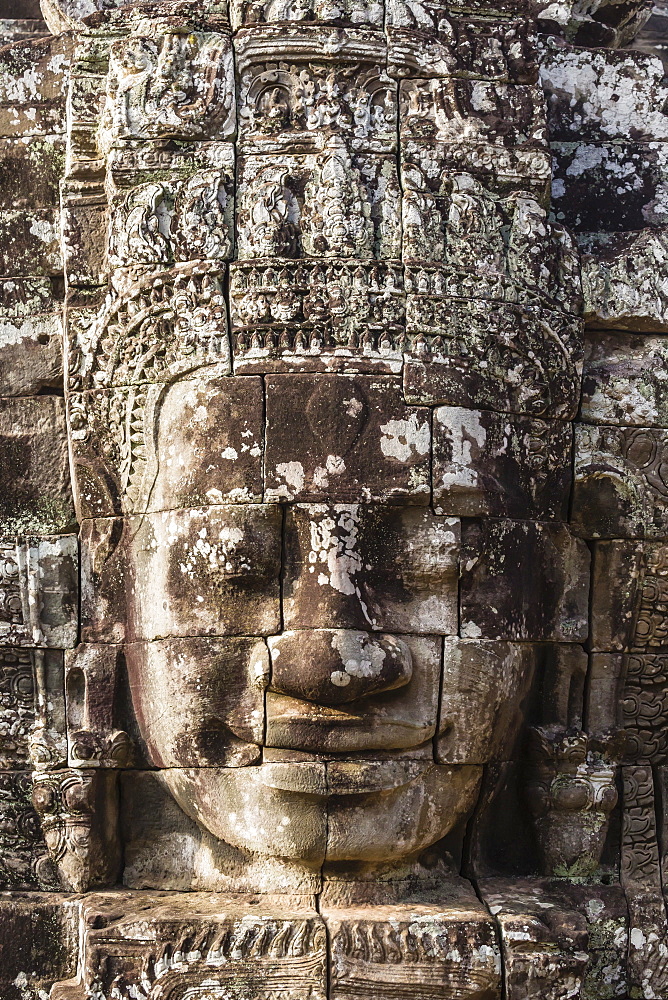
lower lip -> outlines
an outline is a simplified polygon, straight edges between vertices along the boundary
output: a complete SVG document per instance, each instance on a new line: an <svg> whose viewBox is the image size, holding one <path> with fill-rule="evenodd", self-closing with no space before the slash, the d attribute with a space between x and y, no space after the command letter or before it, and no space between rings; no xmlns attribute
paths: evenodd
<svg viewBox="0 0 668 1000"><path fill-rule="evenodd" d="M413 760L368 761L305 762L296 763L282 762L265 762L258 768L260 781L268 787L288 792L319 797L378 794L398 789L417 779L432 766L430 762Z"/></svg>

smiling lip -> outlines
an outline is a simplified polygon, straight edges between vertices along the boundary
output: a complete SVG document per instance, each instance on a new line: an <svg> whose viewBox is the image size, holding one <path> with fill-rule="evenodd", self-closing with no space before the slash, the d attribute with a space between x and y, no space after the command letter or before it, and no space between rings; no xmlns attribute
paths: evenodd
<svg viewBox="0 0 668 1000"><path fill-rule="evenodd" d="M268 787L284 791L323 798L337 795L363 795L390 791L406 785L418 778L433 766L430 761L410 760L392 760L388 761L330 761L326 763L314 762L264 762L258 769L259 780Z"/></svg>

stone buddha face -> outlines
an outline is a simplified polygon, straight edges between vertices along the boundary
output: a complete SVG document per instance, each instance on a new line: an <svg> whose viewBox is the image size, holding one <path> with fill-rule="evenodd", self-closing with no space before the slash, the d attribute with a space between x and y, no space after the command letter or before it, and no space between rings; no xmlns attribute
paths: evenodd
<svg viewBox="0 0 668 1000"><path fill-rule="evenodd" d="M203 369L166 387L155 412L155 471L145 516L128 518L126 558L130 576L126 654L133 702L149 758L182 808L220 839L244 850L311 861L395 861L438 841L470 812L477 796L484 760L514 738L511 729L532 674L532 651L517 644L459 640L458 580L462 549L460 519L435 511L430 504L431 411L405 403L395 374L283 373L264 377L219 375Z"/></svg>
<svg viewBox="0 0 668 1000"><path fill-rule="evenodd" d="M312 862L395 862L438 842L472 812L486 762L511 756L540 644L578 642L586 638L586 548L566 528L571 439L581 348L573 247L543 208L547 169L541 93L524 83L536 66L506 67L515 84L403 80L402 59L417 59L416 39L399 3L394 14L399 35L389 76L382 23L363 27L257 24L235 7L233 41L228 28L185 32L182 22L138 20L128 39L110 35L104 111L98 133L106 171L110 295L96 310L69 311L71 435L80 512L106 523L84 531L84 554L95 532L105 534L121 584L111 604L89 583L92 623L84 638L123 643L143 762L155 768L182 809L216 837L242 850ZM290 59L278 69L267 59L279 27ZM141 82L127 60L142 50ZM517 55L516 25L509 25L507 49ZM469 146L452 145L460 129Z"/></svg>

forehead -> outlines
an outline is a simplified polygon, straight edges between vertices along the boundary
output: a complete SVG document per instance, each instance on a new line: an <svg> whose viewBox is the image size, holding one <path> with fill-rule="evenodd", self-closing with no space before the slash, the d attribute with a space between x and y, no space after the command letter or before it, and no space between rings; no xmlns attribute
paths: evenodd
<svg viewBox="0 0 668 1000"><path fill-rule="evenodd" d="M317 500L430 503L431 418L429 409L404 403L399 378L392 376L353 376L341 374L285 374L261 378L250 376L181 382L169 390L162 404L158 422L158 472L156 506L171 506L170 500L202 497L243 500L288 501Z"/></svg>

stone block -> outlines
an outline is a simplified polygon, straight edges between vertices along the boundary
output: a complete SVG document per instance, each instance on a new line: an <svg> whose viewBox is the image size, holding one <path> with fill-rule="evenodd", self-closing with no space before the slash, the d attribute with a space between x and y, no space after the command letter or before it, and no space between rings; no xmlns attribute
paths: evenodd
<svg viewBox="0 0 668 1000"><path fill-rule="evenodd" d="M628 995L628 975L626 954L628 945L628 916L624 894L618 885L581 885L562 880L517 879L512 881L495 878L481 881L482 898L496 917L500 931L508 1000L538 996L554 999L578 996L585 1000L610 1000Z"/></svg>
<svg viewBox="0 0 668 1000"><path fill-rule="evenodd" d="M591 653L589 659L589 667L586 687L587 691L586 699L587 709L584 719L584 727L590 733L598 733L620 727L624 721L624 698L626 663L623 655L612 653Z"/></svg>
<svg viewBox="0 0 668 1000"><path fill-rule="evenodd" d="M331 942L331 978L330 997L334 1000L350 1000L354 997L367 998L378 995L403 996L415 993L426 993L431 996L456 996L466 1000L483 996L493 1000L501 996L501 960L493 920L464 881L452 879L453 887L447 882L434 901L424 902L418 899L394 906L358 906L347 909L328 907L323 911Z"/></svg>
<svg viewBox="0 0 668 1000"><path fill-rule="evenodd" d="M388 58L385 35L362 27L346 28L294 22L280 25L267 24L237 31L234 44L237 67L239 74L239 143L244 152L276 152L280 150L318 149L327 146L333 125L350 150L381 153L394 153L397 140L396 87L383 68ZM277 44L285 61L278 78L274 63ZM338 84L334 92L331 86L333 64L336 68Z"/></svg>
<svg viewBox="0 0 668 1000"><path fill-rule="evenodd" d="M271 658L271 676L270 689L275 692L322 705L338 706L383 692L394 691L411 682L413 663L410 648L402 639L388 635L340 629L305 629L283 632L278 636L269 638L268 645Z"/></svg>
<svg viewBox="0 0 668 1000"><path fill-rule="evenodd" d="M248 854L296 860L303 865L322 865L325 856L327 833L325 764L273 764L259 766L220 768L209 767L164 769L160 773L160 779L187 814L221 841Z"/></svg>
<svg viewBox="0 0 668 1000"><path fill-rule="evenodd" d="M503 520L469 521L462 529L461 620L460 635L465 638L539 640L581 642L587 639L588 629L589 553L584 542L574 538L565 526Z"/></svg>
<svg viewBox="0 0 668 1000"><path fill-rule="evenodd" d="M119 729L119 725L129 725L125 718L121 718L123 686L125 681L125 667L122 647L111 644L93 644L81 643L73 650L69 650L65 657L64 688L67 698L67 765L72 768L121 768L137 761L126 732Z"/></svg>
<svg viewBox="0 0 668 1000"><path fill-rule="evenodd" d="M597 651L628 651L640 653L661 653L668 645L668 547L662 542L621 540L595 543L592 581L591 634L591 648Z"/></svg>
<svg viewBox="0 0 668 1000"><path fill-rule="evenodd" d="M364 792L351 781L340 796L335 793L329 801L327 816L327 860L334 864L352 860L380 864L397 862L434 843L467 818L477 798L483 768L472 766L446 766L435 764L418 766L415 761L413 771L408 771L403 781L396 777L394 788L382 787L387 765L382 763L377 766L374 783L369 764L347 764L349 772L356 767L361 770ZM367 791L375 782L380 787L376 795ZM328 765L328 777L332 767L337 765Z"/></svg>
<svg viewBox="0 0 668 1000"><path fill-rule="evenodd" d="M216 262L194 261L165 269L146 267L135 267L122 273L119 287L112 289L105 299L101 289L73 292L68 301L66 338L68 385L72 395L87 391L101 391L116 387L162 384L209 364L218 364L229 372L229 349L225 300L223 292L224 266ZM112 351L108 341L110 327L114 330ZM159 336L160 350L155 350L155 341Z"/></svg>
<svg viewBox="0 0 668 1000"><path fill-rule="evenodd" d="M1 770L0 775L0 885L3 890L20 890L40 888L43 871L39 862L46 854L46 847L39 821L31 800L32 787L31 772L26 770Z"/></svg>
<svg viewBox="0 0 668 1000"><path fill-rule="evenodd" d="M262 379L254 377L236 378L227 376L189 381L181 380L168 389L162 401L157 422L157 473L148 508L155 510L200 504L259 502L262 498L262 462L264 450L264 405Z"/></svg>
<svg viewBox="0 0 668 1000"><path fill-rule="evenodd" d="M592 234L583 242L582 279L585 318L590 327L636 331L652 333L668 331L668 299L661 278L668 255L668 237L664 231L645 229L638 232L607 234Z"/></svg>
<svg viewBox="0 0 668 1000"><path fill-rule="evenodd" d="M576 3L571 0L559 0L555 3L548 0L540 0L536 10L538 30L547 35L559 35L578 45L618 47L628 45L643 28L653 8L643 0L636 0L628 4L619 4L612 0L590 0L584 3Z"/></svg>
<svg viewBox="0 0 668 1000"><path fill-rule="evenodd" d="M266 745L272 747L330 753L400 749L416 747L433 737L437 724L439 678L441 671L441 642L433 637L404 636L400 641L405 659L409 659L413 670L410 679L398 689L375 694L371 692L355 700L337 705L308 701L269 690L266 697ZM272 659L276 659L276 650L280 645L280 638L271 644Z"/></svg>
<svg viewBox="0 0 668 1000"><path fill-rule="evenodd" d="M296 375L269 376L266 381L266 410L265 499L269 501L284 499L302 501L308 500L410 502L427 504L430 496L430 415L427 409L406 406L402 400L399 379L390 376Z"/></svg>
<svg viewBox="0 0 668 1000"><path fill-rule="evenodd" d="M80 892L116 884L121 870L121 853L119 819L118 770L111 768L67 768L38 765L33 773L32 801L39 818L48 853L38 861L38 873L43 879L45 872L61 888Z"/></svg>
<svg viewBox="0 0 668 1000"><path fill-rule="evenodd" d="M665 226L668 219L668 203L666 196L668 177L668 152L665 141L657 142L619 143L556 142L552 144L554 167L552 186L553 210L557 218L574 231L579 233L637 231L649 226L655 228Z"/></svg>
<svg viewBox="0 0 668 1000"><path fill-rule="evenodd" d="M433 496L436 512L466 517L486 515L545 520L563 520L567 519L571 477L572 431L569 424L489 411L444 406L435 409L433 423Z"/></svg>
<svg viewBox="0 0 668 1000"><path fill-rule="evenodd" d="M30 756L34 751L33 741L36 725L47 721L46 716L57 720L60 732L64 730L63 654L60 650L28 649L3 646L0 650L0 768L10 770L20 770L29 768Z"/></svg>
<svg viewBox="0 0 668 1000"><path fill-rule="evenodd" d="M112 220L109 232L108 264L113 267L147 264L165 264L196 259L225 260L233 256L234 148L231 143L211 142L192 144L189 148L166 152L155 143L143 144L138 148L113 150L108 159L107 168L112 184L107 198Z"/></svg>
<svg viewBox="0 0 668 1000"><path fill-rule="evenodd" d="M494 20L454 17L435 5L396 1L388 4L387 17L388 52L388 73L399 78L412 76L453 77L520 84L535 83L537 76L536 54L531 31L526 21L500 19Z"/></svg>
<svg viewBox="0 0 668 1000"><path fill-rule="evenodd" d="M263 24L283 23L287 16L288 20L304 20L321 24L333 24L352 27L374 28L381 31L384 26L384 15L383 4L377 0L345 0L335 8L329 7L320 0L310 0L305 4L291 5L288 12L276 6L271 0L262 0L258 3L247 0L230 0L230 19L233 30L243 27L251 28Z"/></svg>
<svg viewBox="0 0 668 1000"><path fill-rule="evenodd" d="M260 378L222 376L216 366L196 379L183 378L166 387L146 385L69 396L70 414L74 426L71 445L79 517L98 516L189 507L204 504L261 502L263 489L262 462L264 443L263 387ZM123 470L123 457L130 450L133 460L132 468ZM123 418L132 415L132 436L128 439Z"/></svg>
<svg viewBox="0 0 668 1000"><path fill-rule="evenodd" d="M279 505L238 505L170 511L130 520L125 556L132 571L129 599L129 639L148 639L192 636L265 635L278 631L280 619L279 575L280 571L282 515Z"/></svg>
<svg viewBox="0 0 668 1000"><path fill-rule="evenodd" d="M8 209L0 212L0 268L6 276L25 275L60 275L62 271L62 260L60 242L59 210L50 208L37 208L33 209Z"/></svg>
<svg viewBox="0 0 668 1000"><path fill-rule="evenodd" d="M54 302L51 284L48 278L17 278L0 281L0 395L5 396L33 395L45 388L63 387L62 349L63 331L58 302Z"/></svg>
<svg viewBox="0 0 668 1000"><path fill-rule="evenodd" d="M444 662L438 732L435 742L435 758L442 764L484 764L493 759L511 753L523 720L524 703L534 679L536 650L527 644L446 638L444 642Z"/></svg>
<svg viewBox="0 0 668 1000"><path fill-rule="evenodd" d="M280 269L296 258L317 258L322 268L327 260L354 259L356 268L360 260L399 260L401 255L401 237L400 190L395 156L355 151L353 143L334 133L320 150L308 153L285 152L251 153L239 156L236 213L236 241L239 260L273 259L279 283L282 276ZM295 306L284 293L268 305L278 321L296 317ZM314 289L304 307L307 311L306 320L317 315L317 300ZM250 307L248 302L237 307L242 319ZM344 190L345 213L340 219L342 186ZM256 303L256 322L265 318Z"/></svg>
<svg viewBox="0 0 668 1000"><path fill-rule="evenodd" d="M583 348L583 325L581 320L558 311L473 300L449 300L444 296L409 294L407 298L407 330L422 346L421 352L415 349L407 358L404 368L404 392L407 401L413 403L438 404L525 414L537 417L573 418L578 408Z"/></svg>
<svg viewBox="0 0 668 1000"><path fill-rule="evenodd" d="M606 658L610 669L619 674L623 682L621 703L619 708L626 741L626 760L630 763L638 764L650 761L653 765L664 764L668 759L668 657L664 654L628 654L624 656L607 654Z"/></svg>
<svg viewBox="0 0 668 1000"><path fill-rule="evenodd" d="M128 591L126 549L126 536L129 530L129 524L121 518L88 518L82 521L80 535L81 557L81 641L86 642L122 643L126 636L126 620L128 612Z"/></svg>
<svg viewBox="0 0 668 1000"><path fill-rule="evenodd" d="M537 145L528 146L490 145L475 146L468 142L464 135L460 133L459 140L443 141L438 138L404 138L401 143L402 175L406 170L406 165L414 165L435 183L443 172L450 174L462 172L475 176L489 189L502 194L509 194L517 190L533 193L543 205L549 201L551 173L551 157L548 149Z"/></svg>
<svg viewBox="0 0 668 1000"><path fill-rule="evenodd" d="M3 212L9 210L31 210L58 205L59 197L59 181L64 171L65 141L63 136L53 135L35 139L28 144L18 139L0 139L0 208Z"/></svg>
<svg viewBox="0 0 668 1000"><path fill-rule="evenodd" d="M0 904L0 939L3 956L3 967L0 973L0 991L4 1000L39 1000L40 992L46 996L54 981L74 974L76 966L76 941L68 923L71 913L69 897L62 893L31 892L2 897Z"/></svg>
<svg viewBox="0 0 668 1000"><path fill-rule="evenodd" d="M609 537L666 537L668 533L668 431L658 428L581 425L576 428L574 483L571 522L575 532L586 538Z"/></svg>
<svg viewBox="0 0 668 1000"><path fill-rule="evenodd" d="M401 371L406 340L403 268L398 261L381 261L339 257L323 259L263 259L241 260L230 265L230 300L232 343L235 372L240 373L358 371L372 373ZM397 228L391 238L391 251L400 254Z"/></svg>
<svg viewBox="0 0 668 1000"><path fill-rule="evenodd" d="M0 136L26 138L31 136L50 135L65 132L65 96L67 72L70 66L72 43L71 35L58 38L48 36L41 39L24 41L5 48L0 55Z"/></svg>
<svg viewBox="0 0 668 1000"><path fill-rule="evenodd" d="M62 399L56 396L0 398L0 467L3 471L0 477L0 534L46 534L73 530L75 522L69 476L68 447L64 404Z"/></svg>
<svg viewBox="0 0 668 1000"><path fill-rule="evenodd" d="M109 222L107 203L103 185L99 178L70 179L66 177L61 183L61 242L63 253L63 269L67 275L69 295L77 288L101 289L107 282L105 245Z"/></svg>
<svg viewBox="0 0 668 1000"><path fill-rule="evenodd" d="M588 962L588 941L587 924L583 915L571 908L566 909L561 900L550 897L538 880L526 880L510 882L496 879L481 881L482 897L496 919L500 935L506 994L509 1000L524 1000L536 996L550 1000L564 1000L569 994L577 996L581 991Z"/></svg>
<svg viewBox="0 0 668 1000"><path fill-rule="evenodd" d="M0 641L5 645L28 647L71 648L78 640L78 549L76 535L0 539Z"/></svg>
<svg viewBox="0 0 668 1000"><path fill-rule="evenodd" d="M664 70L660 59L635 51L578 48L548 42L540 61L541 83L547 97L548 120L551 140L609 143L664 141L668 137L668 116L665 109L667 92L664 80Z"/></svg>
<svg viewBox="0 0 668 1000"><path fill-rule="evenodd" d="M264 690L269 678L269 660L266 647L261 639L242 638L206 639L191 637L125 645L125 653L132 700L150 765L160 767L223 767L248 765L259 759L264 730Z"/></svg>
<svg viewBox="0 0 668 1000"><path fill-rule="evenodd" d="M310 896L266 895L261 899L245 894L169 893L171 894L118 892L92 895L79 903L82 932L82 951L77 978L53 986L51 1000L62 1000L97 989L106 998L114 991L129 996L141 989L187 998L219 997L240 988L266 998L279 990L288 1000L325 1000L327 976L326 930Z"/></svg>
<svg viewBox="0 0 668 1000"><path fill-rule="evenodd" d="M395 632L455 634L457 629L457 583L459 548L459 523L456 519L440 517L419 508L372 505L319 505L296 505L288 509L286 520L283 601L284 625L289 628L347 628Z"/></svg>
<svg viewBox="0 0 668 1000"><path fill-rule="evenodd" d="M163 781L165 771L125 770L121 775L123 810L123 849L124 859L123 884L134 891L149 889L184 891L271 893L279 885L282 893L316 893L321 887L320 862L299 863L235 848L219 839L182 810Z"/></svg>
<svg viewBox="0 0 668 1000"><path fill-rule="evenodd" d="M430 140L445 144L462 142L464 135L467 145L485 148L491 156L496 147L525 150L540 149L545 146L547 135L543 93L539 87L492 82L451 79L409 79L400 83L400 135L402 140Z"/></svg>
<svg viewBox="0 0 668 1000"><path fill-rule="evenodd" d="M668 388L662 372L668 364L668 343L665 337L622 333L607 333L593 329L586 334L581 415L582 420L589 423L649 427L668 427Z"/></svg>
<svg viewBox="0 0 668 1000"><path fill-rule="evenodd" d="M190 140L231 138L235 131L234 70L231 40L228 33L192 30L183 34L169 27L150 36L141 34L141 23L136 32L113 42L110 49L103 140L105 151L127 140L165 139ZM127 67L142 67L148 74L133 72Z"/></svg>
<svg viewBox="0 0 668 1000"><path fill-rule="evenodd" d="M493 190L471 172L451 173L442 169L435 173L425 165L406 158L401 164L402 196L402 259L410 264L405 273L406 291L419 297L431 295L435 299L491 299L518 305L547 307L578 315L582 306L579 252L574 239L559 223L551 222L545 207L533 192L525 190L502 193Z"/></svg>

